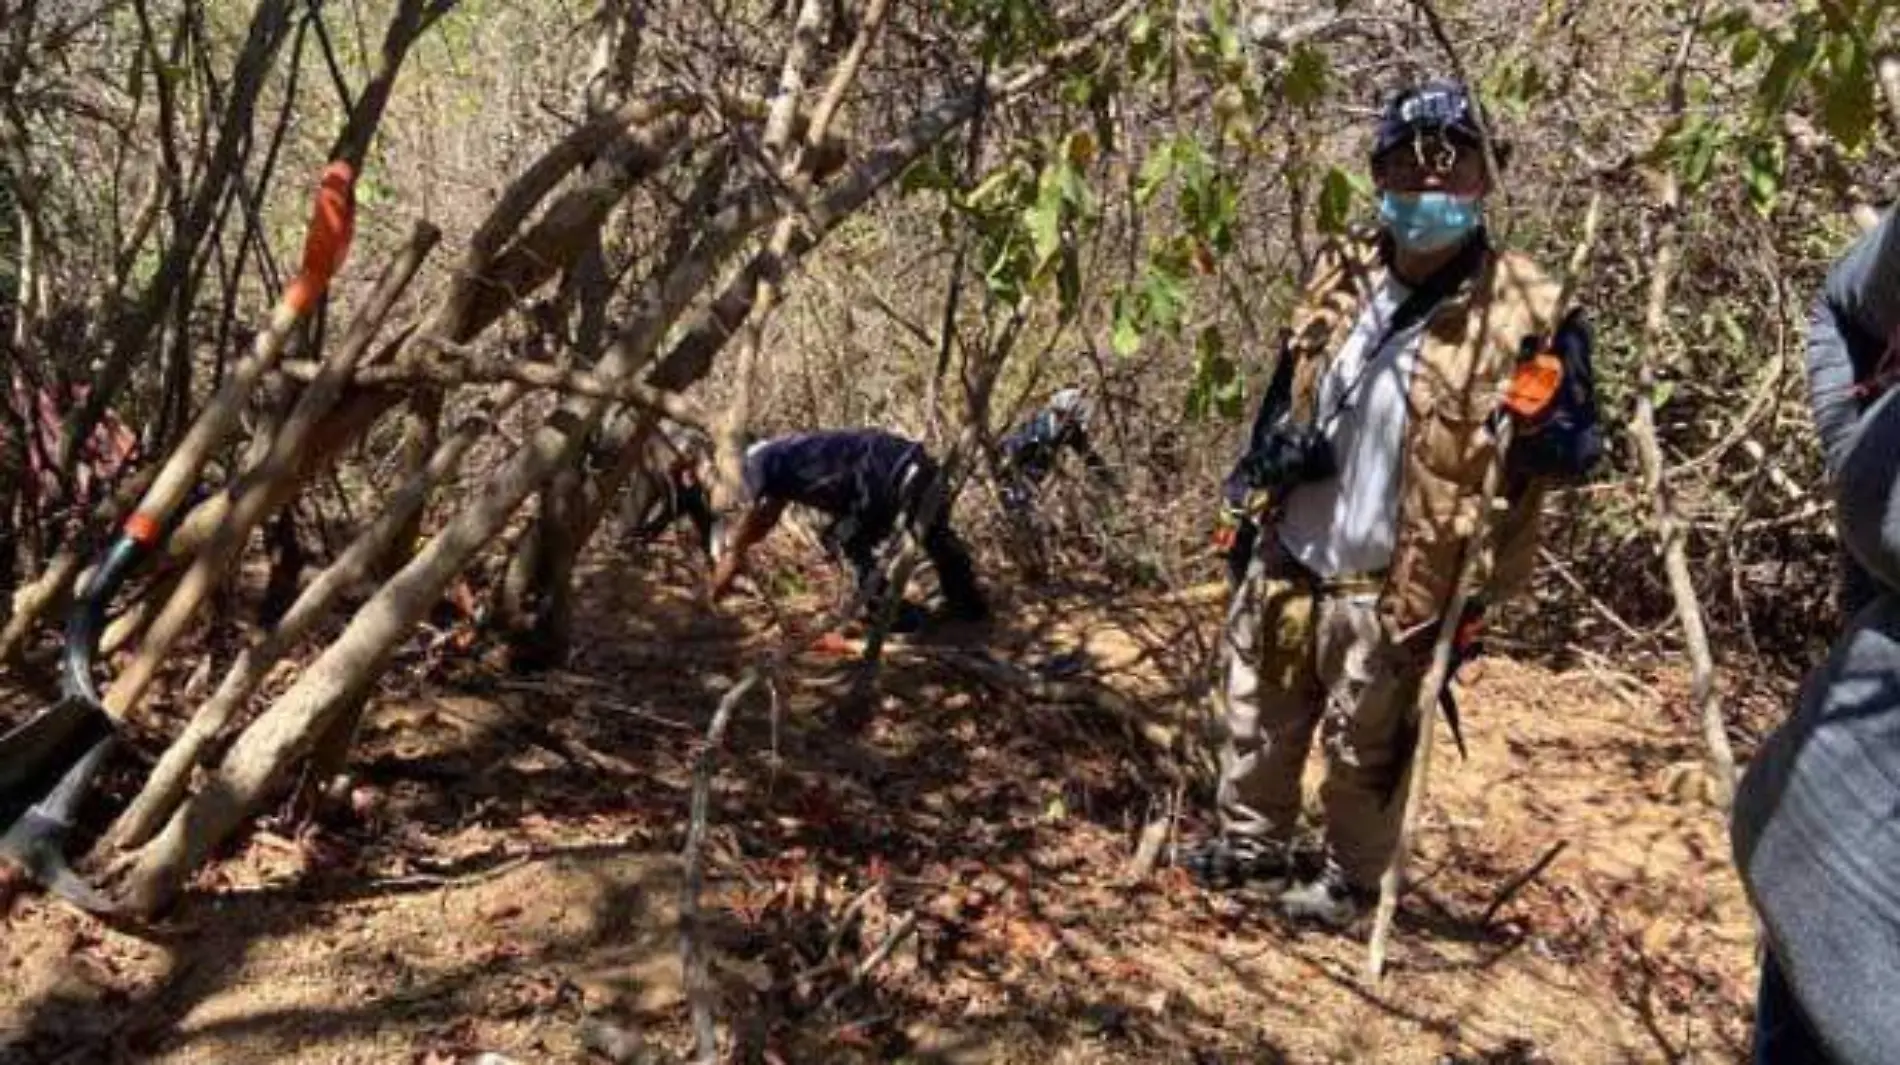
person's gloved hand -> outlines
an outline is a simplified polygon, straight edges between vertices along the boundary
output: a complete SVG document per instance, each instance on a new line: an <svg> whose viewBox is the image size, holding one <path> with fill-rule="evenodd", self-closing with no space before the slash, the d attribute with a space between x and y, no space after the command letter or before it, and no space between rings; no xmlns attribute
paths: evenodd
<svg viewBox="0 0 1900 1065"><path fill-rule="evenodd" d="M1251 487L1258 489L1285 488L1321 480L1337 474L1336 461L1330 444L1322 432L1312 427L1298 426L1274 430L1241 460L1241 472Z"/></svg>
<svg viewBox="0 0 1900 1065"><path fill-rule="evenodd" d="M1234 547L1242 525L1248 520L1245 512L1230 501L1224 500L1216 516L1215 525L1210 541L1213 548L1221 553L1230 552Z"/></svg>
<svg viewBox="0 0 1900 1065"><path fill-rule="evenodd" d="M1501 407L1514 423L1516 434L1507 461L1513 484L1535 477L1570 483L1586 477L1599 461L1603 449L1599 427L1590 332L1580 312L1572 312L1546 345L1539 337L1526 337L1521 345L1520 358L1505 389Z"/></svg>

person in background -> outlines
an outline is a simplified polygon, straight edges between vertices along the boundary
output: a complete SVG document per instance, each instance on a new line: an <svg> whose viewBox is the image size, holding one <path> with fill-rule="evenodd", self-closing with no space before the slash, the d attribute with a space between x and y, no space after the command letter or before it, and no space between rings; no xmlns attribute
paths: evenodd
<svg viewBox="0 0 1900 1065"><path fill-rule="evenodd" d="M981 623L990 615L967 549L950 525L948 503L929 516L921 513L940 469L918 441L877 429L843 429L788 434L751 445L744 456L740 514L714 534L715 562L710 591L715 602L726 594L744 565L748 551L773 531L788 504L810 507L830 518L821 538L829 551L847 565L866 612L874 611L883 589L879 551L903 522L922 545L937 573L945 605L939 619L957 623ZM905 603L893 631L913 631L929 621L918 608Z"/></svg>
<svg viewBox="0 0 1900 1065"><path fill-rule="evenodd" d="M1087 431L1092 409L1080 388L1070 385L1057 390L1046 403L1000 442L1000 469L1004 504L1015 513L1029 510L1040 487L1060 460L1062 451L1073 451L1101 486L1113 491L1117 485L1111 470L1093 446Z"/></svg>

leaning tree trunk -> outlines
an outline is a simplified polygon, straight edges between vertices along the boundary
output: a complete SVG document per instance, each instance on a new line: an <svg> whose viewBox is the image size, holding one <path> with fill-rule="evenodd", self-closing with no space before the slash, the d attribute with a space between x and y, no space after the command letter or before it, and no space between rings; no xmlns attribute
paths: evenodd
<svg viewBox="0 0 1900 1065"><path fill-rule="evenodd" d="M240 653L211 699L200 707L148 776L145 785L106 836L106 850L120 850L143 845L169 819L185 795L193 770L207 761L214 743L237 717L279 661L312 632L346 593L370 577L375 563L387 555L389 546L426 502L432 489L458 470L467 453L493 425L494 421L526 392L512 384L495 393L482 413L468 417L444 442L421 473L396 491L385 511L360 534L327 569L313 579L274 627L260 640Z"/></svg>
<svg viewBox="0 0 1900 1065"><path fill-rule="evenodd" d="M341 395L349 377L440 236L440 231L427 223L418 223L403 251L390 263L369 301L318 378L306 388L272 440L259 449L264 453L227 494L234 499L226 518L180 580L156 618L147 627L135 657L114 681L107 705L121 715L134 706L155 675L162 660L235 561L251 532L272 514L284 493L272 491L272 486L292 479L301 453Z"/></svg>
<svg viewBox="0 0 1900 1065"><path fill-rule="evenodd" d="M170 904L187 873L228 838L282 778L374 683L422 616L476 552L496 536L525 498L576 456L609 407L608 399L582 399L566 402L439 533L355 615L338 639L241 735L201 789L172 816L160 834L132 856L122 891L123 902L134 912L151 913ZM928 106L903 134L869 152L807 205L806 225L786 248L790 266L970 115L984 98L1014 97L1041 85L1051 73L1120 28L1141 4L1130 0L1084 35L1053 50L1047 59L969 93ZM757 186L703 225L694 253L666 276L651 275L634 305L643 311L611 344L599 367L604 377L621 378L646 361L689 304L707 289L720 262L780 209L771 190ZM758 253L697 316L647 378L650 385L676 392L704 377L721 348L748 314L764 273Z"/></svg>

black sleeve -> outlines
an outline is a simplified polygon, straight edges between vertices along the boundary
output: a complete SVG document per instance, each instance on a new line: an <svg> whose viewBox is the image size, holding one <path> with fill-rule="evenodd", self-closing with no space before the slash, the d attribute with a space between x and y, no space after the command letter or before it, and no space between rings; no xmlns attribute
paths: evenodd
<svg viewBox="0 0 1900 1065"><path fill-rule="evenodd" d="M1283 424L1291 410L1293 361L1283 340L1272 377L1258 407L1245 445L1223 484L1223 496L1230 505L1241 507L1250 487L1243 472L1244 458L1260 449L1272 432Z"/></svg>
<svg viewBox="0 0 1900 1065"><path fill-rule="evenodd" d="M1891 207L1876 228L1858 239L1830 271L1811 313L1807 341L1807 369L1811 409L1830 475L1837 473L1861 407L1853 387L1871 374L1900 321L1900 223Z"/></svg>

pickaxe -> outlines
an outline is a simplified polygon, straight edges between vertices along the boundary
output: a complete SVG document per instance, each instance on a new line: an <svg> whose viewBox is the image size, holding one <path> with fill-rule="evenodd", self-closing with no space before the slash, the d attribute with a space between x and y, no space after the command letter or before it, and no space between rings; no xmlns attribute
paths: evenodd
<svg viewBox="0 0 1900 1065"><path fill-rule="evenodd" d="M108 606L128 576L163 543L168 525L207 464L235 426L246 401L283 352L297 324L316 306L347 254L353 234L355 168L340 159L329 164L320 179L299 273L281 295L250 356L236 367L174 451L126 521L76 603L69 618L62 661L61 700L0 739L0 823L8 826L0 839L0 858L17 864L39 885L91 912L110 913L116 905L69 868L63 847L84 797L116 741L121 720L133 707L101 698L92 678L92 667Z"/></svg>

